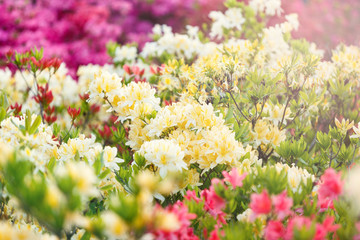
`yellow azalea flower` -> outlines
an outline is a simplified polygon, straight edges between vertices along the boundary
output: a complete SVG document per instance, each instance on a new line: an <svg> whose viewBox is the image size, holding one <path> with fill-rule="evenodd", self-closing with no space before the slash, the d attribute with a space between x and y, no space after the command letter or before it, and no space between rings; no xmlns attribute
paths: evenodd
<svg viewBox="0 0 360 240"><path fill-rule="evenodd" d="M152 164L159 168L159 175L163 178L170 172L180 172L184 169L187 169L187 166L183 160L184 156L184 152L181 149L179 145L175 142L171 140L159 139L146 142L140 147L139 153L144 156L148 164Z"/></svg>
<svg viewBox="0 0 360 240"><path fill-rule="evenodd" d="M126 224L119 216L112 212L108 211L101 213L101 218L103 219L105 226L105 234L113 238L118 238L125 234L128 228Z"/></svg>
<svg viewBox="0 0 360 240"><path fill-rule="evenodd" d="M360 121L358 124L358 127L353 126L353 129L355 134L351 135L350 138L360 138Z"/></svg>
<svg viewBox="0 0 360 240"><path fill-rule="evenodd" d="M341 122L336 118L335 119L335 123L336 127L344 133L346 132L354 126L354 121L350 122L349 119L345 120L344 117Z"/></svg>
<svg viewBox="0 0 360 240"><path fill-rule="evenodd" d="M154 223L155 227L155 229L167 232L175 231L179 229L180 228L180 224L178 218L175 214L163 211L158 211L155 217Z"/></svg>

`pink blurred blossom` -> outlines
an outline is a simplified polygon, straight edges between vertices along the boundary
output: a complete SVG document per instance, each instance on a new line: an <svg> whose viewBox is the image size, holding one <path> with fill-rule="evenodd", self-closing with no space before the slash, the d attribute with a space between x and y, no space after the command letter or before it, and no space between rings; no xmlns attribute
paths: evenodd
<svg viewBox="0 0 360 240"><path fill-rule="evenodd" d="M283 238L283 237L285 233L285 229L283 225L280 221L269 221L265 229L265 233L264 236L266 240L277 240Z"/></svg>
<svg viewBox="0 0 360 240"><path fill-rule="evenodd" d="M286 191L285 191L280 194L272 198L274 206L275 211L277 214L279 219L281 220L283 219L290 214L291 214L291 208L293 204L293 200L292 199L287 197Z"/></svg>
<svg viewBox="0 0 360 240"><path fill-rule="evenodd" d="M272 207L272 203L269 195L265 189L261 194L257 194L255 193L251 195L251 198L250 207L256 215L263 214L267 214L271 212Z"/></svg>
<svg viewBox="0 0 360 240"><path fill-rule="evenodd" d="M243 183L242 182L245 178L247 174L245 173L241 175L239 173L237 169L235 168L233 168L230 172L224 171L222 173L224 177L224 181L229 181L234 189L237 187L242 187Z"/></svg>
<svg viewBox="0 0 360 240"><path fill-rule="evenodd" d="M321 177L320 179L321 181L319 186L318 195L320 200L328 198L332 200L337 198L342 192L343 188L343 182L341 179L341 173L336 173L335 169L328 168L325 172Z"/></svg>

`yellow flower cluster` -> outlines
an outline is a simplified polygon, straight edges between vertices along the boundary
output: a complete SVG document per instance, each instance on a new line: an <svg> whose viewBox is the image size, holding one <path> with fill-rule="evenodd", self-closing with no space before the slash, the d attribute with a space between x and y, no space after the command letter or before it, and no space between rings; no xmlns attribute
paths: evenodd
<svg viewBox="0 0 360 240"><path fill-rule="evenodd" d="M198 164L201 169L208 170L220 164L225 164L231 166L235 166L238 160L250 150L245 151L241 143L235 140L235 134L226 126L222 117L216 115L212 106L207 104L202 105L184 96L180 102L162 108L150 122L146 124L135 121L130 124L129 141L127 144L135 150L140 149L140 152L145 154L146 160L158 166L162 165L161 171L166 171L162 169L177 167L177 170L186 169L192 164ZM176 160L178 165L172 165L166 166L169 162L173 163ZM167 153L171 149L173 155ZM164 156L164 162L160 159ZM167 156L172 160L167 160ZM187 165L182 165L184 161ZM162 177L166 173L161 173ZM152 152L150 157L149 152Z"/></svg>
<svg viewBox="0 0 360 240"><path fill-rule="evenodd" d="M286 139L285 131L284 130L280 130L278 126L271 123L267 120L263 119L265 120L260 120L256 122L256 124L251 132L251 135L255 146L259 146L262 144L265 146L269 144L271 144L272 147L276 147L280 145L280 143Z"/></svg>
<svg viewBox="0 0 360 240"><path fill-rule="evenodd" d="M356 80L360 73L360 50L358 47L354 46L344 46L340 45L334 52L333 50L332 60L336 66L340 68L342 72L342 74L352 76Z"/></svg>
<svg viewBox="0 0 360 240"><path fill-rule="evenodd" d="M170 140L160 139L156 139L145 143L140 147L139 153L144 156L147 161L147 164L152 164L159 169L159 173L162 178L166 176L168 172L175 172L180 171L183 169L188 169L184 161L183 162L184 154L179 145L174 142Z"/></svg>
<svg viewBox="0 0 360 240"><path fill-rule="evenodd" d="M69 139L67 143L63 143L59 146L53 147L53 156L58 162L63 163L67 163L77 159L82 161L86 161L89 165L87 166L89 167L93 166L96 158L102 156L104 164L102 171L109 169L112 171L120 170L118 163L124 162L124 160L120 158L116 157L118 152L115 147L105 146L104 149L100 143L95 142L96 138L93 134L90 138L86 138L82 133L78 138ZM113 172L111 172L104 178L100 180L99 187L112 186L110 189L114 189L118 191L123 191L121 184L117 181Z"/></svg>
<svg viewBox="0 0 360 240"><path fill-rule="evenodd" d="M291 188L293 192L301 192L301 185L300 185L303 181L305 184L309 178L313 181L315 180L315 176L309 173L306 169L300 168L294 165L290 166L286 164L278 163L276 163L273 167L279 172L283 170L287 173L288 181L289 185Z"/></svg>
<svg viewBox="0 0 360 240"><path fill-rule="evenodd" d="M0 239L5 240L15 240L13 239L30 240L36 239L43 240L55 240L59 239L55 236L47 234L43 234L34 228L34 225L20 224L21 223L16 224L12 224L8 222L2 221L0 223Z"/></svg>
<svg viewBox="0 0 360 240"><path fill-rule="evenodd" d="M37 87L36 84L43 85L48 84L53 94L54 99L52 103L53 106L69 105L78 102L79 98L79 87L75 80L69 75L64 63L60 67L54 75L53 70L46 69L41 72L36 72L37 80L35 80L33 74L27 71L17 71L12 77L10 69L0 70L0 88L8 93L11 97L12 102L17 102L20 104L24 104L22 110L38 111L39 107L33 97L35 96ZM29 97L23 98L29 94Z"/></svg>
<svg viewBox="0 0 360 240"><path fill-rule="evenodd" d="M95 196L99 195L99 193L95 185L97 181L97 178L92 167L88 165L84 162L74 162L68 161L66 164L58 166L56 170L55 174L60 177L65 177L69 176L71 179L76 185L77 190L83 195L81 196Z"/></svg>
<svg viewBox="0 0 360 240"><path fill-rule="evenodd" d="M53 133L51 127L41 123L40 124L37 131L33 134L25 134L21 131L19 127L25 126L25 114L19 118L12 116L2 121L0 125L0 143L2 143L15 148L21 148L18 153L18 154L22 155L27 158L34 163L36 167L35 172L40 171L44 172L46 165L49 161L52 155L53 149L57 143L53 138ZM37 117L34 113L31 117L33 123Z"/></svg>
<svg viewBox="0 0 360 240"><path fill-rule="evenodd" d="M159 109L160 99L156 98L155 95L156 90L151 87L149 83L145 82L137 83L133 82L123 86L121 78L115 73L111 74L106 71L100 71L95 74L94 80L90 82L89 89L90 96L90 101L97 101L104 98L107 102L109 109L108 111L115 111L120 121L125 121L126 119L143 118L154 111Z"/></svg>

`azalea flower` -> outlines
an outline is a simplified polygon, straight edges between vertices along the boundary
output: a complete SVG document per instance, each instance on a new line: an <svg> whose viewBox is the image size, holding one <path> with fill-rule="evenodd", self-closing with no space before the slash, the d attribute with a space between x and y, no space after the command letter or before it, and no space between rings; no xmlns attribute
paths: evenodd
<svg viewBox="0 0 360 240"><path fill-rule="evenodd" d="M286 195L286 191L285 191L280 194L276 196L275 195L272 199L274 206L275 211L277 214L279 219L282 220L288 215L291 214L291 208L293 204L293 200L292 199L287 197Z"/></svg>
<svg viewBox="0 0 360 240"><path fill-rule="evenodd" d="M255 214L256 215L263 214L267 214L271 212L272 206L271 197L270 199L269 195L265 189L261 194L259 194L253 193L251 196L250 208L252 209Z"/></svg>
<svg viewBox="0 0 360 240"><path fill-rule="evenodd" d="M331 169L327 169L320 179L320 184L318 192L319 199L323 199L328 198L334 200L332 199L337 199L338 196L342 193L343 187L343 182L341 179L341 173L336 173L335 169L329 168Z"/></svg>
<svg viewBox="0 0 360 240"><path fill-rule="evenodd" d="M159 168L159 175L163 178L170 172L180 172L184 169L188 169L187 165L183 160L184 156L184 152L181 150L180 146L171 140L159 139L157 140L153 140L145 143L140 147L139 153L144 156L146 160L148 165L151 164Z"/></svg>
<svg viewBox="0 0 360 240"><path fill-rule="evenodd" d="M247 173L240 175L237 169L235 168L233 168L230 172L224 171L222 173L224 177L224 181L228 181L232 186L235 190L236 187L242 187L243 183L242 182L245 178L247 174Z"/></svg>
<svg viewBox="0 0 360 240"><path fill-rule="evenodd" d="M265 229L265 233L264 236L266 240L277 240L283 238L283 237L285 233L285 229L281 221L269 221Z"/></svg>

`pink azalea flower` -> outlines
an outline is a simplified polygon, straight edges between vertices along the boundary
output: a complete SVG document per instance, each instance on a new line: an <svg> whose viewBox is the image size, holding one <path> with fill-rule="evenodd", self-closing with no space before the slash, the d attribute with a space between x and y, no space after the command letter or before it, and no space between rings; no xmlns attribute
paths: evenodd
<svg viewBox="0 0 360 240"><path fill-rule="evenodd" d="M219 230L217 225L216 225L214 230L210 233L209 240L219 240L221 239L219 235Z"/></svg>
<svg viewBox="0 0 360 240"><path fill-rule="evenodd" d="M213 216L215 216L222 212L222 209L225 208L226 203L225 200L218 196L213 189L208 190L206 189L203 191L202 191L201 195L205 201L205 209L209 211Z"/></svg>
<svg viewBox="0 0 360 240"><path fill-rule="evenodd" d="M335 225L333 224L335 220L333 216L327 216L324 221L322 225L324 226L327 231L331 232L335 232L340 226L341 225L335 224Z"/></svg>
<svg viewBox="0 0 360 240"><path fill-rule="evenodd" d="M283 237L285 233L285 229L283 225L280 221L269 221L265 229L265 234L264 236L266 240L275 240L279 239Z"/></svg>
<svg viewBox="0 0 360 240"><path fill-rule="evenodd" d="M270 213L272 206L271 200L266 190L265 190L260 194L255 194L255 193L251 195L251 200L250 207L256 215L261 214L266 214Z"/></svg>
<svg viewBox="0 0 360 240"><path fill-rule="evenodd" d="M316 232L314 238L316 240L325 240L328 234L332 232L335 232L340 226L337 224L334 225L334 217L327 216L322 224L317 224L316 227Z"/></svg>
<svg viewBox="0 0 360 240"><path fill-rule="evenodd" d="M197 203L198 203L202 200L196 196L196 194L195 190L190 191L189 189L186 193L185 197L184 195L185 199L189 200L193 200L192 199Z"/></svg>
<svg viewBox="0 0 360 240"><path fill-rule="evenodd" d="M245 178L247 174L247 173L240 175L237 169L235 168L233 168L230 172L224 171L222 173L224 177L224 181L229 181L234 189L237 187L242 187L243 183L242 182Z"/></svg>
<svg viewBox="0 0 360 240"><path fill-rule="evenodd" d="M334 207L333 200L329 199L330 198L325 198L323 199L319 198L318 202L319 212L323 212L329 209L334 209Z"/></svg>
<svg viewBox="0 0 360 240"><path fill-rule="evenodd" d="M284 240L291 240L293 239L294 229L300 229L304 227L308 229L310 229L312 222L309 218L301 216L295 216L294 218L290 219L288 225L286 229L286 232L284 236Z"/></svg>
<svg viewBox="0 0 360 240"><path fill-rule="evenodd" d="M325 228L320 224L316 224L316 231L315 233L314 240L325 240L327 235L327 232Z"/></svg>
<svg viewBox="0 0 360 240"><path fill-rule="evenodd" d="M174 231L170 231L156 230L152 232L156 239L160 240L175 239L198 240L199 238L193 233L193 229L191 227L190 229L191 221L189 221L196 218L196 214L190 213L188 211L187 207L181 202L179 201L173 205L168 206L165 210L166 211L175 215L176 215L180 225L178 229ZM161 209L160 205L157 207ZM154 210L157 211L157 209Z"/></svg>
<svg viewBox="0 0 360 240"><path fill-rule="evenodd" d="M226 205L226 201L216 194L214 187L214 185L219 184L223 184L223 182L218 179L215 178L211 180L212 184L209 189L206 189L201 192L201 197L203 198L205 202L204 206L205 210L209 212L212 216L217 217L220 222L225 223L226 223L225 218L225 213L221 210L224 209Z"/></svg>
<svg viewBox="0 0 360 240"><path fill-rule="evenodd" d="M275 210L275 211L277 214L279 219L282 220L291 213L291 208L293 204L293 200L292 199L287 197L286 195L286 191L285 191L280 194L272 198Z"/></svg>
<svg viewBox="0 0 360 240"><path fill-rule="evenodd" d="M356 228L358 232L358 234L354 236L353 240L360 240L360 222L357 222L355 225Z"/></svg>
<svg viewBox="0 0 360 240"><path fill-rule="evenodd" d="M335 170L330 168L325 171L325 172L321 177L321 183L319 187L318 193L319 199L324 199L328 197L329 198L333 200L338 198L337 197L342 193L343 187L343 182L341 179L341 174L336 172Z"/></svg>

